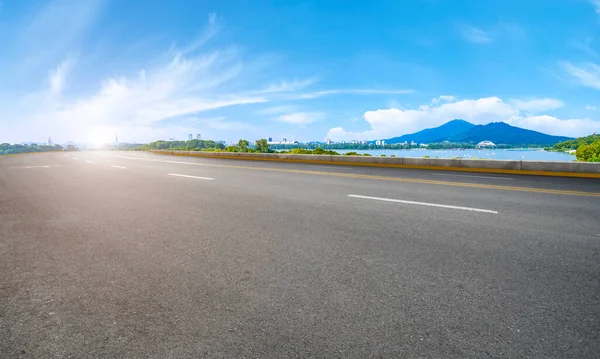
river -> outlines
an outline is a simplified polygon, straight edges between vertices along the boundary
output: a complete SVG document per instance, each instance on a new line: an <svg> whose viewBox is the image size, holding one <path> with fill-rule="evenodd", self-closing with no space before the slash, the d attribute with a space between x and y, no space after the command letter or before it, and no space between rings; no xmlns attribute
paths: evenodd
<svg viewBox="0 0 600 359"><path fill-rule="evenodd" d="M570 162L576 160L575 155L561 152L550 152L538 149L479 149L448 150L409 149L405 150L333 150L342 154L348 152L356 152L362 154L367 153L376 156L386 155L387 156L423 158L425 156L432 158L451 158L460 157L466 159L485 159L508 160L556 161L565 161Z"/></svg>

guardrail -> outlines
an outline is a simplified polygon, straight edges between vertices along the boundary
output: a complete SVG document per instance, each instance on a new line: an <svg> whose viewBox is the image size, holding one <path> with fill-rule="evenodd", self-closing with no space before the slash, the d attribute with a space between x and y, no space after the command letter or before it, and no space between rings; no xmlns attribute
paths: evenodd
<svg viewBox="0 0 600 359"><path fill-rule="evenodd" d="M448 159L415 158L409 157L346 156L342 155L309 155L266 153L207 152L195 151L174 151L152 150L152 153L160 154L209 158L248 160L305 163L353 166L385 167L398 168L475 172L533 175L592 178L600 178L600 163L578 162L559 162L512 160Z"/></svg>

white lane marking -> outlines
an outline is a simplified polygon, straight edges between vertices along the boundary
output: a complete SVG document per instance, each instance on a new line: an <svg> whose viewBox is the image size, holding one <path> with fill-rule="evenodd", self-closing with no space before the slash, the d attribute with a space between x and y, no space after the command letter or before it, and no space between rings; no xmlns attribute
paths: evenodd
<svg viewBox="0 0 600 359"><path fill-rule="evenodd" d="M126 169L126 167L115 165L110 165L110 167L122 169Z"/></svg>
<svg viewBox="0 0 600 359"><path fill-rule="evenodd" d="M385 198L365 196L359 195L349 194L348 197L364 199L376 200L390 202L409 204L425 206L453 209L468 211L480 212L485 213L498 214L498 212L492 210L475 208L458 206L440 204L423 202L410 201Z"/></svg>
<svg viewBox="0 0 600 359"><path fill-rule="evenodd" d="M48 165L37 165L33 166L14 166L10 168L23 168L27 169L36 168L50 168L50 166Z"/></svg>
<svg viewBox="0 0 600 359"><path fill-rule="evenodd" d="M504 177L483 176L471 175L461 175L453 174L437 173L433 173L433 175L440 176L444 176L461 177L476 178L487 179L506 180L514 180L514 178Z"/></svg>
<svg viewBox="0 0 600 359"><path fill-rule="evenodd" d="M167 175L172 176L181 177L197 179L208 180L214 180L214 178L202 177L194 176L179 174L170 173Z"/></svg>
<svg viewBox="0 0 600 359"><path fill-rule="evenodd" d="M79 159L76 157L75 157L71 157L75 160Z"/></svg>
<svg viewBox="0 0 600 359"><path fill-rule="evenodd" d="M115 158L128 159L132 160L149 161L153 162L172 163L180 164L193 165L206 166L207 164L195 162L175 161L165 160L153 159L143 158L124 156L115 156L105 155L107 156Z"/></svg>
<svg viewBox="0 0 600 359"><path fill-rule="evenodd" d="M93 161L88 160L84 161L88 163L93 163Z"/></svg>

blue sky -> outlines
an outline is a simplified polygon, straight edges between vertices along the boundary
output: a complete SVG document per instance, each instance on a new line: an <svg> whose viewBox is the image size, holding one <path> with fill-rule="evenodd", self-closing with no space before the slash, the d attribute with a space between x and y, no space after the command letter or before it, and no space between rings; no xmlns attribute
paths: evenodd
<svg viewBox="0 0 600 359"><path fill-rule="evenodd" d="M110 142L117 133L121 141L147 141L172 138L186 139L188 133L201 133L204 138L230 141L268 137L298 140L370 140L398 136L460 118L479 124L499 121L552 134L578 136L600 131L600 0L458 0L366 1L222 0L218 1L180 0L85 0L0 0L0 142L45 141L50 136L56 141Z"/></svg>

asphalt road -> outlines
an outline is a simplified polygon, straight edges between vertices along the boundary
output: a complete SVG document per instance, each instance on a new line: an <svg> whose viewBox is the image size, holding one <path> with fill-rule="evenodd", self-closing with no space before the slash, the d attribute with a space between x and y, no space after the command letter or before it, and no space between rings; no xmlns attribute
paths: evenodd
<svg viewBox="0 0 600 359"><path fill-rule="evenodd" d="M269 358L330 357L334 358L401 357L440 358L524 357L597 358L600 351L600 180L333 166L173 157L132 152L108 153L81 152L20 155L0 158L0 358Z"/></svg>

